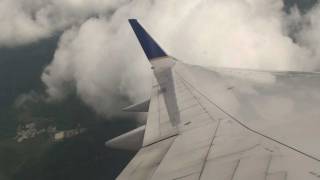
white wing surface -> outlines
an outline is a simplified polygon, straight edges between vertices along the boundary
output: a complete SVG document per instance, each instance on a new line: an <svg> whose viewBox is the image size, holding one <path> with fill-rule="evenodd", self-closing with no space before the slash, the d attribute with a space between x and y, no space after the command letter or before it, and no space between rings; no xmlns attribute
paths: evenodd
<svg viewBox="0 0 320 180"><path fill-rule="evenodd" d="M320 74L314 73L280 72L261 72L249 70L214 68L207 69L182 63L166 55L165 53L135 20L129 20L152 66L155 75L150 102L147 122L144 135L142 148L117 178L119 180L216 180L293 180L320 179Z"/></svg>

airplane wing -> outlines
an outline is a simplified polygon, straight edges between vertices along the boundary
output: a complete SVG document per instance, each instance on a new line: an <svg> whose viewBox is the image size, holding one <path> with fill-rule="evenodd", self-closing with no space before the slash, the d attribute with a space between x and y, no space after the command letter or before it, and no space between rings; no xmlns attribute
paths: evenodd
<svg viewBox="0 0 320 180"><path fill-rule="evenodd" d="M144 51L152 66L154 78L146 125L142 128L144 132L141 148L136 155L118 177L118 180L248 180L320 180L320 74L316 73L290 72L274 72L218 68L207 68L185 64L167 55L136 20L129 21Z"/></svg>

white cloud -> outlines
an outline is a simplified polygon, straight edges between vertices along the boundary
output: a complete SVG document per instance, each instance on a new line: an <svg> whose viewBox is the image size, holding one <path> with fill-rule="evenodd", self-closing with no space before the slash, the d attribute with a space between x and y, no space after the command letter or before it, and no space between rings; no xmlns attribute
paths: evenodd
<svg viewBox="0 0 320 180"><path fill-rule="evenodd" d="M119 6L128 1L129 0L51 0L0 0L0 46L10 46L8 47L34 42L42 38L51 36L52 32L61 31L70 26L83 23L88 17L94 16L100 14L108 14L115 10Z"/></svg>
<svg viewBox="0 0 320 180"><path fill-rule="evenodd" d="M132 100L142 99L147 96L150 82L150 75L149 66L127 22L127 18L137 18L164 48L170 54L188 63L210 66L219 66L243 68L279 70L314 70L319 68L320 42L317 33L320 28L320 24L317 20L320 15L320 7L318 6L305 15L301 15L297 9L293 9L290 15L283 12L283 2L278 0L217 0L213 1L199 0L186 0L182 1L164 0L159 1L147 0L93 0L32 0L28 1L18 0L1 0L0 5L0 24L0 46L16 45L35 41L40 38L49 36L53 32L67 29L61 38L52 63L46 69L42 77L43 81L48 87L47 91L52 99L63 99L70 89L75 90L85 103L95 108L98 112L106 114L113 114L115 105L123 96L127 96ZM294 32L295 41L290 35Z"/></svg>
<svg viewBox="0 0 320 180"><path fill-rule="evenodd" d="M243 68L282 70L291 69L299 69L295 63L308 55L305 49L294 43L291 38L287 36L287 30L284 26L284 13L282 10L283 5L281 1L276 0L256 1L243 1L230 0L224 1L209 1L198 6L189 16L181 28L182 33L174 34L175 42L184 42L175 45L175 50L180 57L199 64Z"/></svg>
<svg viewBox="0 0 320 180"><path fill-rule="evenodd" d="M300 63L302 67L303 66L308 66L308 64L314 67L312 68L318 70L320 69L320 38L319 34L320 30L320 24L319 20L320 16L320 4L318 3L317 5L312 8L309 12L296 20L297 23L298 21L300 25L300 29L301 30L296 33L296 37L299 44L304 47L310 51L309 61L305 59L304 60L304 61Z"/></svg>
<svg viewBox="0 0 320 180"><path fill-rule="evenodd" d="M105 20L93 18L87 21L78 28L73 28L65 32L61 39L53 61L51 65L47 67L45 72L42 77L43 80L48 87L47 92L53 100L58 99L63 99L70 88L74 88L83 101L87 104L91 106L100 113L107 115L112 115L120 111L114 111L121 109L121 98L129 96L133 100L137 98L141 99L144 93L148 91L148 86L146 86L150 81L147 74L149 69L146 61L136 61L137 56L134 52L127 49L126 46L131 44L127 40L119 41L123 35L114 33L112 27Z"/></svg>

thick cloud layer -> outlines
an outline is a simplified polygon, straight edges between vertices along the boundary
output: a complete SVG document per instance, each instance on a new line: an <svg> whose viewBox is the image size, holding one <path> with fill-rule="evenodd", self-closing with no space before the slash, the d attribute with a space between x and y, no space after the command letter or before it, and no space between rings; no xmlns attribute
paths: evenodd
<svg viewBox="0 0 320 180"><path fill-rule="evenodd" d="M113 27L104 20L94 18L88 20L78 28L73 28L65 32L62 36L52 64L46 68L42 78L45 83L48 87L47 91L50 96L51 100L63 99L69 92L75 90L85 103L92 106L100 113L108 115L113 114L117 110L121 110L121 99L131 97L131 101L141 99L146 92L151 88L146 85L150 82L150 75L144 74L148 72L148 66L147 61L137 61L138 56L129 47L135 46L126 40L122 42L123 34L128 34L128 29L126 32L114 31Z"/></svg>
<svg viewBox="0 0 320 180"><path fill-rule="evenodd" d="M319 36L320 28L320 24L319 20L320 16L320 4L318 3L317 5L313 7L310 12L303 16L299 16L295 18L296 22L296 24L299 24L300 31L298 31L295 35L295 37L300 45L308 50L310 54L309 59L312 62L313 68L310 69L320 70L320 34ZM300 66L306 66L303 61Z"/></svg>
<svg viewBox="0 0 320 180"><path fill-rule="evenodd" d="M81 24L89 17L102 13L106 14L111 13L118 7L128 0L53 0L0 0L0 46L13 46L30 43L36 41L41 38L48 37L53 33L57 31L62 31L66 28L76 24Z"/></svg>
<svg viewBox="0 0 320 180"><path fill-rule="evenodd" d="M283 12L283 2L278 0L217 0L213 1L199 0L186 0L182 1L164 0L159 1L147 0L118 1L104 0L66 0L62 1L38 0L33 0L26 2L18 0L1 0L0 9L6 9L6 13L1 10L1 17L5 17L0 22L8 26L0 29L0 45L13 45L31 42L43 37L49 36L53 32L65 30L62 36L53 61L46 69L42 77L43 81L48 87L47 91L51 99L62 99L70 92L77 92L84 102L93 107L99 112L111 116L117 107L120 98L129 97L133 102L147 97L150 87L150 74L149 66L127 22L127 18L138 18L145 27L170 54L185 62L207 66L218 66L244 68L279 70L299 70L310 71L319 69L320 43L320 38L317 34L320 29L320 24L317 20L320 16L320 6L318 5L302 16L297 8L293 8L290 14ZM11 11L7 10L8 6L15 10Z"/></svg>

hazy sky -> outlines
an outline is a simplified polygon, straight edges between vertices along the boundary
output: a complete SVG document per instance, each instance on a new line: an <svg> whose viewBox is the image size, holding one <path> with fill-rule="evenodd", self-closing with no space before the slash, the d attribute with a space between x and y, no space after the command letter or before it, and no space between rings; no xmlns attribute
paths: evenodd
<svg viewBox="0 0 320 180"><path fill-rule="evenodd" d="M54 33L62 32L52 63L46 67L42 76L43 83L47 86L48 100L61 100L71 91L76 92L83 101L100 113L111 116L118 98L126 95L133 101L138 101L148 97L150 88L151 74L149 65L134 35L127 22L127 18L137 18L169 54L185 62L205 66L216 66L246 68L278 70L294 70L313 71L320 68L320 37L318 33L320 29L320 5L316 4L312 9L303 14L293 5L287 14L284 10L284 2L277 0L186 0L181 1L169 0L30 0L0 0L0 47L15 47L35 42L41 39L51 37Z"/></svg>

